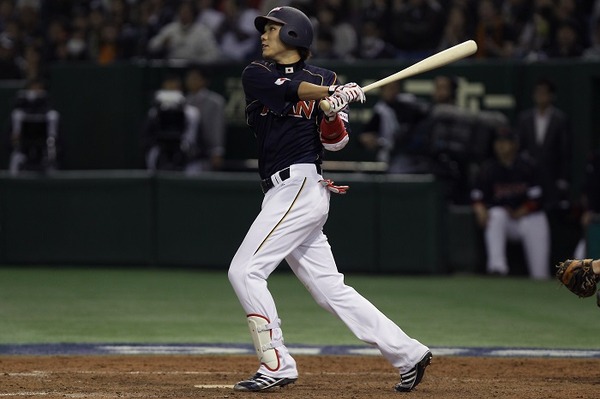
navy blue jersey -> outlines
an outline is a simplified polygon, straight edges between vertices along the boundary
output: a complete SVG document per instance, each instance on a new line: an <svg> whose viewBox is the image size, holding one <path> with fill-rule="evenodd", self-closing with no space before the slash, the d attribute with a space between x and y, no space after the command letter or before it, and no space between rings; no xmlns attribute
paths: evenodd
<svg viewBox="0 0 600 399"><path fill-rule="evenodd" d="M513 164L509 167L494 159L485 164L476 180L475 186L471 193L472 200L483 202L487 207L500 206L510 208L514 210L528 202L533 202L539 207L542 198L542 190L536 177L537 174L534 166L524 158L517 158Z"/></svg>
<svg viewBox="0 0 600 399"><path fill-rule="evenodd" d="M323 116L317 101L300 101L297 94L298 87L302 81L327 86L337 83L337 78L334 72L300 62L292 65L281 65L265 61L254 61L245 68L242 74L242 82L246 99L246 122L257 138L259 167L259 174L263 179L282 169L298 163L310 163L321 164L324 150L320 140L319 124ZM344 122L348 131L347 122Z"/></svg>

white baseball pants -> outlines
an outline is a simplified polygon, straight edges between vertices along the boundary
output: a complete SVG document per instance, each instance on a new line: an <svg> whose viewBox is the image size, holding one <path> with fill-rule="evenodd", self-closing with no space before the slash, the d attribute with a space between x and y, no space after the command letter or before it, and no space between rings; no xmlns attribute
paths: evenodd
<svg viewBox="0 0 600 399"><path fill-rule="evenodd" d="M376 346L385 358L402 373L411 369L429 349L425 345L411 338L371 303L344 282L344 276L338 270L328 241L322 230L328 216L330 192L318 182L322 179L313 164L291 165L290 177L267 192L264 198L261 211L254 221L231 263L228 276L246 314L264 315L271 322L280 319L272 296L267 287L267 279L284 258L319 305L341 319L360 340ZM285 345L276 348L280 359L279 370L270 370L261 364L258 372L275 377L296 378L298 374L295 362ZM281 328L275 328L272 332L272 341L278 341L283 338Z"/></svg>
<svg viewBox="0 0 600 399"><path fill-rule="evenodd" d="M502 207L491 207L489 211L488 223L485 230L485 240L487 251L487 269L488 273L508 274L509 270L506 254L506 240L518 240L522 241L530 276L535 279L546 279L550 277L549 265L550 249L550 233L548 220L544 212L540 211L529 214L518 219L511 218L507 210Z"/></svg>

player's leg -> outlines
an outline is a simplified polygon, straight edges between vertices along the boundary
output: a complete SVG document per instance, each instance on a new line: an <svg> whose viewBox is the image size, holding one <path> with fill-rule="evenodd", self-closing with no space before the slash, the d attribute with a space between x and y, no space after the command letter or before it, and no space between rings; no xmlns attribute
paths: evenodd
<svg viewBox="0 0 600 399"><path fill-rule="evenodd" d="M425 367L429 364L431 355L427 347L409 336L396 324L353 288L345 284L343 274L339 273L327 239L320 229L316 229L303 245L294 250L286 259L292 269L308 290L319 305L338 317L361 340L369 344L375 345L389 362L399 370L402 380L395 388L400 391L408 391L418 384L423 375Z"/></svg>
<svg viewBox="0 0 600 399"><path fill-rule="evenodd" d="M268 246L263 244L284 213L286 209L272 206L265 206L256 218L238 249L229 267L228 278L247 316L247 320L259 359L261 364L258 372L270 376L297 378L297 372L296 363L283 343L283 335L279 322L280 318L273 298L267 286L267 279L279 264L289 249L284 248L280 245L275 246L270 239ZM277 227L280 231L287 229L286 225Z"/></svg>
<svg viewBox="0 0 600 399"><path fill-rule="evenodd" d="M306 190L307 179L300 176L293 176L282 184L272 189L266 194L261 211L250 228L231 263L228 275L231 283L248 317L248 321L261 363L258 373L285 378L297 378L296 364L283 343L283 336L279 322L279 316L272 296L267 287L267 278L285 257L296 247L301 244L326 212L327 203L310 196L311 190ZM317 186L316 169L311 165L315 178L310 180L312 185Z"/></svg>
<svg viewBox="0 0 600 399"><path fill-rule="evenodd" d="M508 226L510 217L507 211L501 207L493 207L489 209L488 222L484 232L484 236L487 253L487 272L491 274L496 273L503 275L508 274L509 270L506 254L506 246Z"/></svg>
<svg viewBox="0 0 600 399"><path fill-rule="evenodd" d="M523 243L525 255L527 259L530 276L535 279L546 279L550 278L550 266L549 262L550 256L550 230L548 221L544 212L535 212L521 218L518 222L518 229Z"/></svg>

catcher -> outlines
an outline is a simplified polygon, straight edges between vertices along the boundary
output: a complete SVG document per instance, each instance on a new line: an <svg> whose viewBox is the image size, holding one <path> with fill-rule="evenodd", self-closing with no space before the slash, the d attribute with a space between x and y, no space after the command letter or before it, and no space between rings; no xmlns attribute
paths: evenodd
<svg viewBox="0 0 600 399"><path fill-rule="evenodd" d="M569 259L557 264L556 278L572 292L582 298L592 296L597 293L597 284L600 280L600 259L579 259L571 260ZM597 303L600 307L600 291L597 295Z"/></svg>

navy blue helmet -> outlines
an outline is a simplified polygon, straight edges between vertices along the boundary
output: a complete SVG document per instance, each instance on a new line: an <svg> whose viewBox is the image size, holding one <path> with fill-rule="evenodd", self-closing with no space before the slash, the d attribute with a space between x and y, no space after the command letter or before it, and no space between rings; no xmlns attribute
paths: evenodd
<svg viewBox="0 0 600 399"><path fill-rule="evenodd" d="M301 11L295 8L287 6L273 8L266 16L257 16L254 22L256 29L262 34L266 25L269 21L283 25L280 31L280 38L282 42L291 46L303 48L309 48L313 40L313 27L309 18Z"/></svg>

